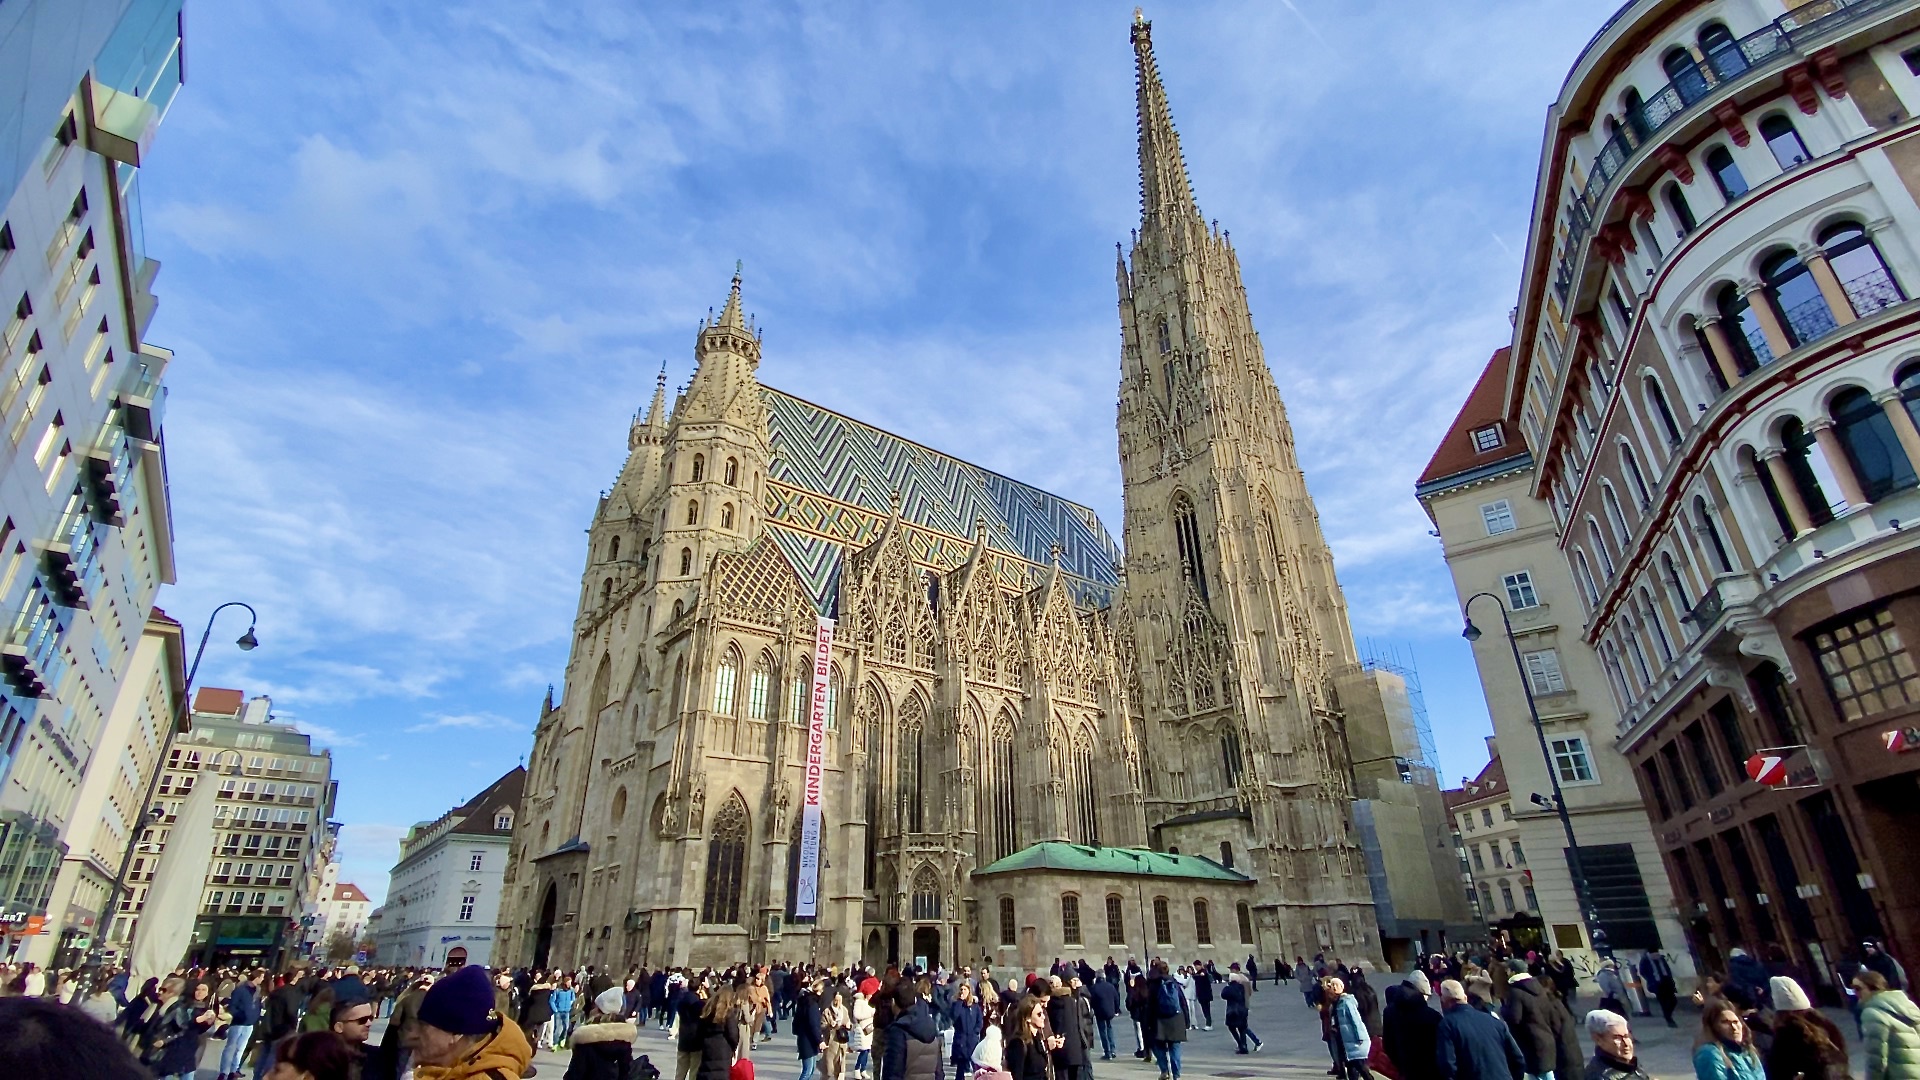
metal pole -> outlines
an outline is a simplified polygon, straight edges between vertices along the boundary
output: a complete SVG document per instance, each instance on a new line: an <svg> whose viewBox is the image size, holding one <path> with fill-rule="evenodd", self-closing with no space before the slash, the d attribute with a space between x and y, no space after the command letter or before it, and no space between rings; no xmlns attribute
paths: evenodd
<svg viewBox="0 0 1920 1080"><path fill-rule="evenodd" d="M126 886L126 878L153 800L166 767L167 756L176 733L186 727L190 713L191 692L197 671L209 642L213 624L219 613L229 607L244 607L250 615L249 639L258 614L247 604L235 601L217 606L209 616L174 711L163 737L142 800L136 813L117 873L104 901L102 910L103 930L110 932L117 922L117 903ZM104 957L106 933L97 933L89 957L89 965L98 967Z"/></svg>
<svg viewBox="0 0 1920 1080"><path fill-rule="evenodd" d="M1521 683L1550 784L1555 811L1562 826L1567 846L1568 860L1582 922L1585 927L1589 944L1598 952L1595 936L1598 915L1592 908L1591 895L1570 817L1565 804L1556 769L1531 685L1511 624L1507 607L1500 597L1490 592L1481 592L1469 597L1463 604L1463 617L1474 600L1484 597L1493 599L1500 611L1505 632ZM1469 640L1477 639L1478 633L1469 616L1465 619L1468 629L1473 632Z"/></svg>

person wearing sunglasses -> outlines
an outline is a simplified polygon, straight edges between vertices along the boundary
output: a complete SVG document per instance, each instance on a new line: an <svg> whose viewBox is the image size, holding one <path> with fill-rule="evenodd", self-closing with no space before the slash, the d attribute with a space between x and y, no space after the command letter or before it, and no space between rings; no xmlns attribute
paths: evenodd
<svg viewBox="0 0 1920 1080"><path fill-rule="evenodd" d="M382 1053L379 1046L371 1042L371 1027L376 1015L376 1007L369 997L357 994L334 1002L330 1015L330 1030L344 1039L354 1058L360 1062L359 1080L392 1080L395 1072L388 1055Z"/></svg>

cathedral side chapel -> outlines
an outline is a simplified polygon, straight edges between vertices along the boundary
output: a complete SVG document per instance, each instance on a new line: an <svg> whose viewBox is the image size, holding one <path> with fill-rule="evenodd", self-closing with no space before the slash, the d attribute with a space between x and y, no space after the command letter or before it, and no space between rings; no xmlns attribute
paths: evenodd
<svg viewBox="0 0 1920 1080"><path fill-rule="evenodd" d="M1344 602L1226 234L1204 221L1194 199L1144 19L1134 20L1142 220L1117 269L1121 337L1118 423L1127 558L1090 509L759 383L760 337L745 315L738 274L720 314L699 330L694 377L669 408L664 377L629 435L630 457L594 516L563 695L541 710L503 898L498 955L512 965L722 965L742 960L1043 966L1058 957L1380 955L1367 869L1352 823L1353 787L1335 682L1358 667ZM802 789L816 619L833 615L818 915L796 916Z"/></svg>

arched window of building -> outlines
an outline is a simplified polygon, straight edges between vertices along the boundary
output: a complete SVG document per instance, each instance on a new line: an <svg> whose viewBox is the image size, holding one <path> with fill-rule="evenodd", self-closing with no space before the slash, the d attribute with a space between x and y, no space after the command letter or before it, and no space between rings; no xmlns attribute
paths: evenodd
<svg viewBox="0 0 1920 1080"><path fill-rule="evenodd" d="M830 668L826 703L826 727L828 731L837 730L838 707L841 685L841 677L837 664Z"/></svg>
<svg viewBox="0 0 1920 1080"><path fill-rule="evenodd" d="M750 835L747 807L738 792L733 792L715 817L708 838L707 864L701 922L708 924L738 924L745 876L747 846Z"/></svg>
<svg viewBox="0 0 1920 1080"><path fill-rule="evenodd" d="M1230 841L1222 841L1220 844L1220 859L1221 865L1227 868L1233 868L1234 864L1234 856L1232 846Z"/></svg>
<svg viewBox="0 0 1920 1080"><path fill-rule="evenodd" d="M1241 744L1236 731L1228 726L1220 735L1220 745L1222 761L1222 775L1227 788L1237 788L1244 765Z"/></svg>
<svg viewBox="0 0 1920 1080"><path fill-rule="evenodd" d="M1750 188L1728 149L1724 146L1715 146L1706 153L1703 161L1724 198L1730 203L1748 192Z"/></svg>
<svg viewBox="0 0 1920 1080"><path fill-rule="evenodd" d="M1645 141L1650 133L1650 128L1642 96L1636 87L1630 87L1622 94L1622 111L1629 147L1636 148Z"/></svg>
<svg viewBox="0 0 1920 1080"><path fill-rule="evenodd" d="M729 648L724 654L715 672L713 711L717 714L728 716L734 715L738 672L741 663L738 653Z"/></svg>
<svg viewBox="0 0 1920 1080"><path fill-rule="evenodd" d="M728 486L738 486L738 460L729 456L726 460L724 467L724 481Z"/></svg>
<svg viewBox="0 0 1920 1080"><path fill-rule="evenodd" d="M1724 24L1716 21L1707 23L1699 32L1698 45L1718 80L1725 81L1738 75L1747 69L1749 62L1738 46L1738 41Z"/></svg>
<svg viewBox="0 0 1920 1080"><path fill-rule="evenodd" d="M1639 590L1639 597L1643 618L1651 629L1663 663L1671 663L1674 657L1674 652L1662 618L1648 589L1643 585Z"/></svg>
<svg viewBox="0 0 1920 1080"><path fill-rule="evenodd" d="M1751 473L1760 487L1776 527L1773 539L1791 539L1796 531L1780 491L1769 467L1761 461L1751 448L1742 447L1737 456L1742 472Z"/></svg>
<svg viewBox="0 0 1920 1080"><path fill-rule="evenodd" d="M686 524L690 526L697 525L699 521L699 504L697 500L690 500L687 505Z"/></svg>
<svg viewBox="0 0 1920 1080"><path fill-rule="evenodd" d="M1184 492L1176 494L1172 508L1172 518L1176 532L1177 546L1184 572L1190 578L1203 601L1208 598L1208 585L1196 514L1191 499Z"/></svg>
<svg viewBox="0 0 1920 1080"><path fill-rule="evenodd" d="M1105 900L1108 940L1109 945L1122 945L1126 944L1124 913L1124 898L1117 894L1109 894Z"/></svg>
<svg viewBox="0 0 1920 1080"><path fill-rule="evenodd" d="M1081 946L1083 942L1079 898L1076 894L1068 893L1061 896L1061 913L1064 944L1071 946Z"/></svg>
<svg viewBox="0 0 1920 1080"><path fill-rule="evenodd" d="M1604 579L1611 580L1615 574L1616 569L1611 551L1604 538L1597 522L1590 515L1587 520L1590 539L1599 559Z"/></svg>
<svg viewBox="0 0 1920 1080"><path fill-rule="evenodd" d="M1877 248L1863 226L1855 222L1848 221L1831 225L1820 233L1819 242L1856 315L1863 318L1905 300L1904 293L1892 276Z"/></svg>
<svg viewBox="0 0 1920 1080"><path fill-rule="evenodd" d="M1622 470L1632 489L1637 508L1644 512L1650 504L1650 493L1631 447L1623 441L1619 447L1619 452Z"/></svg>
<svg viewBox="0 0 1920 1080"><path fill-rule="evenodd" d="M1821 337L1838 327L1835 318L1810 271L1794 251L1782 251L1768 258L1761 266L1761 274L1767 296L1793 345L1797 346Z"/></svg>
<svg viewBox="0 0 1920 1080"><path fill-rule="evenodd" d="M1689 50L1683 47L1674 47L1663 56L1662 66L1684 105L1689 106L1705 97L1709 89L1707 81Z"/></svg>
<svg viewBox="0 0 1920 1080"><path fill-rule="evenodd" d="M1097 847L1101 841L1098 819L1098 790L1095 782L1093 741L1089 731L1082 729L1076 734L1070 753L1068 798L1071 817L1071 830L1076 842Z"/></svg>
<svg viewBox="0 0 1920 1080"><path fill-rule="evenodd" d="M680 554L679 576L685 577L692 575L692 559L693 555L690 548L684 548ZM676 603L675 618L681 613L678 600Z"/></svg>
<svg viewBox="0 0 1920 1080"><path fill-rule="evenodd" d="M1682 440L1682 436L1674 415L1658 382L1652 375L1647 375L1643 382L1643 392L1649 407L1658 419L1661 431L1670 448L1677 448Z"/></svg>
<svg viewBox="0 0 1920 1080"><path fill-rule="evenodd" d="M678 620L684 613L684 601L676 599L672 609L672 620Z"/></svg>
<svg viewBox="0 0 1920 1080"><path fill-rule="evenodd" d="M1698 350L1699 368L1707 385L1711 388L1709 399L1715 398L1729 390L1729 384L1716 357L1716 352L1706 333L1704 324L1697 324L1692 331ZM1735 347L1736 369L1747 370L1747 361ZM1742 328L1736 326L1727 329L1728 334L1739 333Z"/></svg>
<svg viewBox="0 0 1920 1080"><path fill-rule="evenodd" d="M1660 557L1661 573L1662 581L1669 591L1671 601L1676 612L1683 617L1690 611L1693 605L1671 554L1663 552Z"/></svg>
<svg viewBox="0 0 1920 1080"><path fill-rule="evenodd" d="M1577 580L1581 587L1582 593L1589 607L1598 607L1598 593L1589 562L1584 552L1576 547L1574 551L1574 562Z"/></svg>
<svg viewBox="0 0 1920 1080"><path fill-rule="evenodd" d="M607 605L610 601L613 582L611 578L603 581L599 596L599 603L603 606Z"/></svg>
<svg viewBox="0 0 1920 1080"><path fill-rule="evenodd" d="M692 458L691 475L691 482L700 483L704 478L704 470L705 462L704 455L697 454Z"/></svg>
<svg viewBox="0 0 1920 1080"><path fill-rule="evenodd" d="M734 507L730 502L722 505L721 520L721 528L730 530L734 528Z"/></svg>
<svg viewBox="0 0 1920 1080"><path fill-rule="evenodd" d="M1156 325L1157 329L1157 343L1160 354L1170 354L1172 350L1169 322L1164 315L1157 319Z"/></svg>
<svg viewBox="0 0 1920 1080"><path fill-rule="evenodd" d="M1813 526L1823 525L1833 520L1832 506L1813 468L1811 456L1817 440L1808 432L1798 418L1787 420L1781 429L1783 459L1808 511Z"/></svg>
<svg viewBox="0 0 1920 1080"><path fill-rule="evenodd" d="M1152 906L1153 912L1155 940L1157 945L1172 945L1172 937L1169 899L1163 896L1154 897Z"/></svg>
<svg viewBox="0 0 1920 1080"><path fill-rule="evenodd" d="M1915 486L1916 474L1893 428L1892 420L1864 389L1852 389L1835 396L1831 405L1835 431L1847 459L1869 502L1877 501L1891 493Z"/></svg>
<svg viewBox="0 0 1920 1080"><path fill-rule="evenodd" d="M990 779L993 797L992 831L994 859L1003 858L1021 850L1015 763L1015 728L1010 714L1003 712L993 725L989 739Z"/></svg>
<svg viewBox="0 0 1920 1080"><path fill-rule="evenodd" d="M1514 895L1509 879L1501 879L1498 883L1504 908L1507 913L1514 913L1515 909Z"/></svg>
<svg viewBox="0 0 1920 1080"><path fill-rule="evenodd" d="M999 942L1002 947L1010 947L1016 945L1017 935L1017 925L1015 915L1015 902L1011 896L1001 896L998 903Z"/></svg>
<svg viewBox="0 0 1920 1080"><path fill-rule="evenodd" d="M1704 496L1696 495L1693 504L1696 527L1714 558L1718 573L1731 573L1733 568L1728 551L1714 517L1712 509Z"/></svg>
<svg viewBox="0 0 1920 1080"><path fill-rule="evenodd" d="M866 821L863 878L867 890L873 890L877 881L879 837L882 831L883 815L886 804L883 793L886 759L879 690L869 681L861 691L862 706L856 709L856 722L864 718L864 742L867 758L866 767L865 816Z"/></svg>
<svg viewBox="0 0 1920 1080"><path fill-rule="evenodd" d="M1236 911L1241 944L1254 944L1254 937L1250 906L1246 901L1236 903Z"/></svg>
<svg viewBox="0 0 1920 1080"><path fill-rule="evenodd" d="M1757 127L1782 170L1789 170L1809 160L1810 155L1791 121L1784 114L1772 114L1762 119Z"/></svg>
<svg viewBox="0 0 1920 1080"><path fill-rule="evenodd" d="M1623 617L1622 624L1625 638L1628 644L1629 652L1635 662L1635 669L1638 676L1638 685L1642 687L1651 685L1653 678L1641 640L1639 630L1630 615Z"/></svg>
<svg viewBox="0 0 1920 1080"><path fill-rule="evenodd" d="M1756 370L1762 364L1774 359L1771 347L1767 340L1758 316L1751 308L1748 298L1734 285L1728 284L1718 292L1715 305L1726 332L1726 337L1733 351L1737 370L1744 375Z"/></svg>
<svg viewBox="0 0 1920 1080"><path fill-rule="evenodd" d="M1196 934L1196 942L1200 945L1212 945L1209 905L1205 899L1194 899L1193 904L1193 910Z"/></svg>
<svg viewBox="0 0 1920 1080"><path fill-rule="evenodd" d="M924 802L921 791L924 773L924 717L919 698L909 696L903 709L899 727L899 743L896 761L897 773L897 794L900 804L900 822L904 831L915 833L925 831Z"/></svg>
<svg viewBox="0 0 1920 1080"><path fill-rule="evenodd" d="M1920 362L1911 362L1897 372L1895 382L1905 409L1916 425L1920 425Z"/></svg>
<svg viewBox="0 0 1920 1080"><path fill-rule="evenodd" d="M748 702L748 719L756 721L766 722L773 720L773 667L771 657L762 652L750 674Z"/></svg>
<svg viewBox="0 0 1920 1080"><path fill-rule="evenodd" d="M911 914L914 921L939 921L942 917L942 896L939 881L931 865L922 865L913 878L911 898Z"/></svg>
<svg viewBox="0 0 1920 1080"><path fill-rule="evenodd" d="M1648 256L1656 266L1664 260L1664 252L1663 247L1652 227L1650 218L1638 218L1635 222L1635 230L1639 236L1640 242L1646 246Z"/></svg>
<svg viewBox="0 0 1920 1080"><path fill-rule="evenodd" d="M1662 198L1675 221L1677 237L1685 237L1698 229L1698 221L1691 208L1680 185L1676 182L1670 181L1662 187Z"/></svg>
<svg viewBox="0 0 1920 1080"><path fill-rule="evenodd" d="M610 538L608 544L607 557L609 561L618 559L621 545L621 538L617 535Z"/></svg>
<svg viewBox="0 0 1920 1080"><path fill-rule="evenodd" d="M1630 549L1631 534L1615 491L1611 484L1602 484L1601 491L1603 510L1614 538L1624 556Z"/></svg>
<svg viewBox="0 0 1920 1080"><path fill-rule="evenodd" d="M671 705L668 720L678 720L683 707L686 684L686 665L684 655L676 658L672 687ZM675 618L680 614L676 610Z"/></svg>
<svg viewBox="0 0 1920 1080"><path fill-rule="evenodd" d="M626 788L623 786L618 788L612 803L610 814L611 823L617 825L623 821L627 806L628 798Z"/></svg>

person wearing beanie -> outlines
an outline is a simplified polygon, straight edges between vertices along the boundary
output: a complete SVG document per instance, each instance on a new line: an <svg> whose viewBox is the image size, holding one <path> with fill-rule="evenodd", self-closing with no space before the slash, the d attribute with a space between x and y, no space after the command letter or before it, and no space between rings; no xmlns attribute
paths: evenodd
<svg viewBox="0 0 1920 1080"><path fill-rule="evenodd" d="M1797 1074L1808 1080L1829 1080L1847 1075L1848 1057L1844 1035L1834 1023L1814 1007L1804 989L1792 977L1772 975L1768 984L1775 1011L1773 1040L1763 1061L1768 1080L1793 1080Z"/></svg>
<svg viewBox="0 0 1920 1080"><path fill-rule="evenodd" d="M871 1066L876 1026L876 1012L871 999L881 986L877 978L869 976L860 981L849 1010L850 1022L848 1048L855 1056L852 1077L856 1080L871 1080Z"/></svg>
<svg viewBox="0 0 1920 1080"><path fill-rule="evenodd" d="M603 989L591 1002L585 1023L571 1031L572 1056L563 1080L630 1080L632 1072L632 1046L637 1036L637 1028L633 1021L623 1018L625 996L622 987L610 986Z"/></svg>
<svg viewBox="0 0 1920 1080"><path fill-rule="evenodd" d="M504 1021L495 1008L494 990L487 969L478 965L466 965L434 984L421 999L418 1017L418 1039L414 1054L415 1080L477 1080L491 1072L511 1078L522 1076L534 1053L519 1026Z"/></svg>

